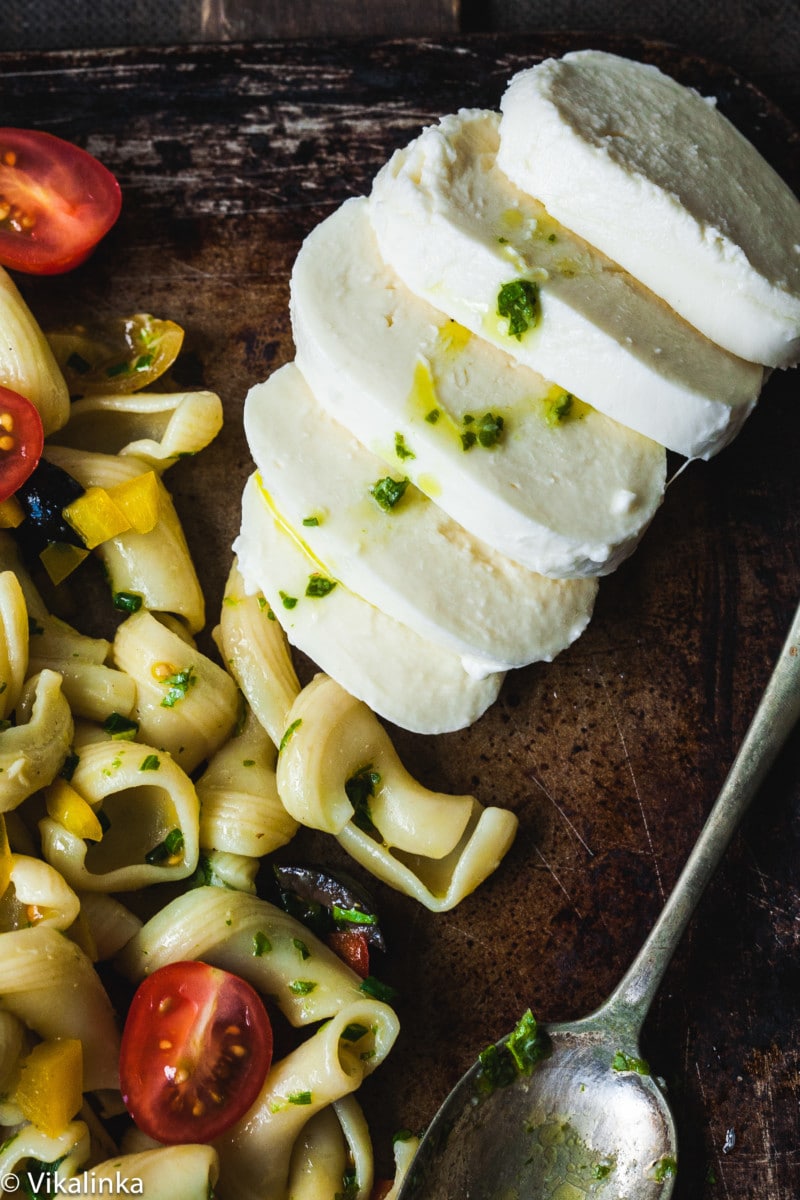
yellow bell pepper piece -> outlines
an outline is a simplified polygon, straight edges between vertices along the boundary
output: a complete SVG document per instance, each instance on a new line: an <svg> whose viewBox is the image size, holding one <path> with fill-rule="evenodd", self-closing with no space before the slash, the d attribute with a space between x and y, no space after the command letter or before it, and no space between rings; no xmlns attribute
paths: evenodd
<svg viewBox="0 0 800 1200"><path fill-rule="evenodd" d="M80 536L88 549L92 549L104 542L130 529L130 523L104 487L95 486L89 488L80 496L62 510L64 518Z"/></svg>
<svg viewBox="0 0 800 1200"><path fill-rule="evenodd" d="M19 526L25 518L25 513L16 497L12 495L0 503L0 528L15 528Z"/></svg>
<svg viewBox="0 0 800 1200"><path fill-rule="evenodd" d="M103 834L102 826L94 811L84 798L64 779L58 778L46 790L46 805L49 816L77 838L101 841Z"/></svg>
<svg viewBox="0 0 800 1200"><path fill-rule="evenodd" d="M4 895L10 883L13 863L12 854L10 845L4 816L0 813L0 896Z"/></svg>
<svg viewBox="0 0 800 1200"><path fill-rule="evenodd" d="M12 1102L17 1105L26 1119L49 1137L59 1137L82 1106L82 1045L79 1039L55 1039L42 1042L35 1047L22 1063L20 1078L12 1095Z"/></svg>
<svg viewBox="0 0 800 1200"><path fill-rule="evenodd" d="M88 551L64 542L54 542L47 545L40 553L40 559L54 585L58 585L74 571L88 556Z"/></svg>
<svg viewBox="0 0 800 1200"><path fill-rule="evenodd" d="M123 513L135 531L141 533L148 533L155 527L159 518L159 484L155 471L150 471L107 489L108 494Z"/></svg>

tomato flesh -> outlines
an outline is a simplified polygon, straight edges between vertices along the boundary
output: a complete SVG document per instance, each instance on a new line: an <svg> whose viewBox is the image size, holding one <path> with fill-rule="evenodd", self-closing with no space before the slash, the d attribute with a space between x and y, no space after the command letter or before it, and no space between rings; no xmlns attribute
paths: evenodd
<svg viewBox="0 0 800 1200"><path fill-rule="evenodd" d="M8 499L31 475L38 463L42 453L44 441L44 433L40 414L31 401L13 390L0 386L0 501Z"/></svg>
<svg viewBox="0 0 800 1200"><path fill-rule="evenodd" d="M67 271L80 264L116 221L121 207L121 191L115 177L90 154L69 142L45 132L4 127L0 129L0 263L13 269L34 274L52 274Z"/></svg>
<svg viewBox="0 0 800 1200"><path fill-rule="evenodd" d="M120 1056L120 1084L124 1102L138 1128L158 1141L167 1144L212 1141L243 1116L255 1101L272 1060L272 1030L265 1008L254 989L239 977L201 962L185 961L162 967L144 980L133 997L123 1033Z"/></svg>
<svg viewBox="0 0 800 1200"><path fill-rule="evenodd" d="M366 934L358 930L338 929L330 932L327 939L330 946L344 962L362 978L366 978L369 974L370 968L370 959L369 942Z"/></svg>

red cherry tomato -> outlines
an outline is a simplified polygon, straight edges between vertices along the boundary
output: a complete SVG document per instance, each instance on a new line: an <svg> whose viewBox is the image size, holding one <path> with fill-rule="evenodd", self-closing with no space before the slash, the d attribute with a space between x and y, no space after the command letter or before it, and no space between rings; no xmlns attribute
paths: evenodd
<svg viewBox="0 0 800 1200"><path fill-rule="evenodd" d="M0 127L0 263L10 268L33 274L52 274L67 271L81 263L116 221L121 205L121 192L115 177L91 155L74 145L47 132Z"/></svg>
<svg viewBox="0 0 800 1200"><path fill-rule="evenodd" d="M328 943L344 962L362 978L366 978L369 974L369 942L367 936L358 930L338 929L330 932L327 937Z"/></svg>
<svg viewBox="0 0 800 1200"><path fill-rule="evenodd" d="M134 995L123 1032L120 1056L120 1084L124 1102L139 1129L162 1143L210 1142L243 1116L255 1101L272 1060L272 1029L265 1009L255 990L239 977L195 960L166 965L145 979Z"/></svg>
<svg viewBox="0 0 800 1200"><path fill-rule="evenodd" d="M31 401L10 389L0 386L0 501L7 499L24 483L34 470L42 454L44 435L40 414Z"/></svg>

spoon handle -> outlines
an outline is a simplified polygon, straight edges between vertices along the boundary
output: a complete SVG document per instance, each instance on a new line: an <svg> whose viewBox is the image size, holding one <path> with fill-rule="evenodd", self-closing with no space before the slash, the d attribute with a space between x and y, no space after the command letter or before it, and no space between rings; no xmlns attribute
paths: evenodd
<svg viewBox="0 0 800 1200"><path fill-rule="evenodd" d="M617 987L602 1007L604 1015L639 1032L668 965L706 885L714 873L735 830L800 715L800 610L798 606L788 635L765 691L723 786L671 895L640 951Z"/></svg>

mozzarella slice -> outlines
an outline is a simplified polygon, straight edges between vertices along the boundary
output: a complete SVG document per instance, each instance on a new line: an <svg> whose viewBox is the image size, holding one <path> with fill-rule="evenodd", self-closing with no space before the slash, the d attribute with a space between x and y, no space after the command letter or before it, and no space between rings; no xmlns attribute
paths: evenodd
<svg viewBox="0 0 800 1200"><path fill-rule="evenodd" d="M380 257L364 198L348 201L308 236L296 260L291 283L292 322L298 362L319 403L393 469L408 477L459 524L502 553L531 570L560 578L610 572L634 549L663 497L666 458L663 448L576 401L564 419L558 419L565 393L413 295ZM496 444L488 449L478 441L466 451L464 439L486 413L502 416L505 425Z"/></svg>
<svg viewBox="0 0 800 1200"><path fill-rule="evenodd" d="M623 269L550 217L542 205L518 189L497 166L499 114L466 109L425 130L409 147L396 152L374 179L370 213L382 254L412 290L514 357L617 420L687 457L711 457L735 435L757 400L764 369L735 357L708 340ZM540 318L517 336L498 310L501 289L520 280L539 285Z"/></svg>
<svg viewBox="0 0 800 1200"><path fill-rule="evenodd" d="M578 637L589 622L598 584L594 579L559 581L535 574L498 553L459 526L397 471L387 475L385 462L373 455L319 406L298 368L290 363L248 392L244 415L245 432L264 490L276 511L297 534L327 575L423 636L467 658L474 673L485 674L552 658Z"/></svg>
<svg viewBox="0 0 800 1200"><path fill-rule="evenodd" d="M758 152L710 102L651 66L590 49L549 60L514 77L503 98L498 164L513 182L542 201L552 215L629 270L707 336L741 357L775 366L789 366L800 358L800 202Z"/></svg>
<svg viewBox="0 0 800 1200"><path fill-rule="evenodd" d="M306 595L311 580L320 581L319 564L306 552L301 540L267 504L253 475L243 490L241 531L233 547L248 590L262 591L290 641L349 692L386 719L413 732L435 734L463 728L475 721L496 698L504 675L497 673L478 678L466 671L459 656L428 641L366 602L339 582L326 594Z"/></svg>

